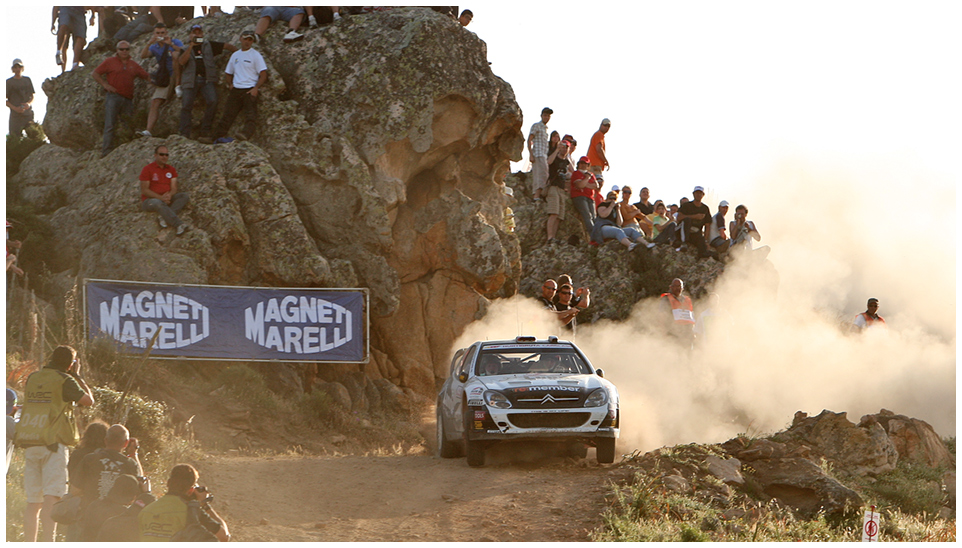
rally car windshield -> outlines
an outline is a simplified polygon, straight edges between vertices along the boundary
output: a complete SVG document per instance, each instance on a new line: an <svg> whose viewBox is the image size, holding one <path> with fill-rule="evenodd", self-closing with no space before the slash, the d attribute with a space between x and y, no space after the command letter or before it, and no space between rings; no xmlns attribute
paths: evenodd
<svg viewBox="0 0 962 548"><path fill-rule="evenodd" d="M478 358L476 372L477 376L484 376L535 373L591 374L590 368L576 352L568 350L548 350L540 351L529 349L502 349L493 350L483 350Z"/></svg>

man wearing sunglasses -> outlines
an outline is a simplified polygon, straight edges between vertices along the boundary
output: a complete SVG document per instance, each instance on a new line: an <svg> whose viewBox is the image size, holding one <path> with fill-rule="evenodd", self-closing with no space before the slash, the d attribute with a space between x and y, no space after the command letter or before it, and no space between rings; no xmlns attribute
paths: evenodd
<svg viewBox="0 0 962 548"><path fill-rule="evenodd" d="M177 215L188 202L189 197L186 192L178 192L178 180L176 168L167 163L169 159L169 150L165 145L160 145L155 148L155 161L144 167L139 177L141 189L142 210L159 213L158 222L162 228L175 227L177 236L184 234L188 227Z"/></svg>
<svg viewBox="0 0 962 548"><path fill-rule="evenodd" d="M267 82L267 67L263 56L251 47L256 39L254 31L244 30L240 35L241 49L232 54L225 70L227 87L229 91L222 117L215 130L215 137L220 138L227 135L237 115L243 110L245 114L245 122L243 130L234 137L239 140L247 140L251 138L256 127L258 97L260 88Z"/></svg>
<svg viewBox="0 0 962 548"><path fill-rule="evenodd" d="M119 41L116 47L116 55L105 59L92 73L93 79L107 91L104 103L105 118L103 136L102 157L106 156L114 147L113 140L114 131L121 113L129 117L133 110L134 81L137 77L149 82L150 76L138 63L131 59L129 42Z"/></svg>

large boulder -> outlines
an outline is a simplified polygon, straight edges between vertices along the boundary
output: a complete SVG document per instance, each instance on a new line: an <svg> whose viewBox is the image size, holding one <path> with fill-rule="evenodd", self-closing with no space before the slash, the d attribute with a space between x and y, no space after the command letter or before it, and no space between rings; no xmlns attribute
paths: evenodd
<svg viewBox="0 0 962 548"><path fill-rule="evenodd" d="M371 295L372 364L343 371L363 371L370 379L387 379L422 394L433 394L436 378L445 375L451 346L465 325L483 315L489 298L515 294L521 274L518 239L504 231L504 200L499 183L511 160L519 160L524 142L521 113L510 86L491 72L484 42L455 22L427 8L401 8L354 17L308 32L298 44L282 43L283 25L274 25L256 46L268 63L269 80L259 99L258 129L250 141L208 146L175 135L181 105L175 100L162 107L152 140L118 133L119 147L100 160L103 119L103 91L90 77L91 68L68 72L43 84L49 103L44 125L52 142L28 157L15 181L22 198L51 222L58 250L47 262L54 275L165 282L304 287L368 287ZM183 215L193 228L182 238L159 229L153 216L139 211L138 175L157 144L165 144L191 202ZM240 7L233 14L203 21L208 39L235 42L242 29L254 27L259 14ZM138 81L133 124L139 129L146 117L150 89ZM111 52L96 44L86 52L92 68ZM172 36L185 40L189 23L173 28ZM147 42L143 36L131 44L136 51ZM143 63L151 71L154 60Z"/></svg>
<svg viewBox="0 0 962 548"><path fill-rule="evenodd" d="M796 413L792 426L787 430L774 436L774 440L781 442L791 441L795 443L804 443L838 465L859 475L878 474L894 470L899 456L895 446L883 428L876 422L864 421L857 425L847 420L846 413L834 413L824 409L820 414L814 417L809 417L803 412Z"/></svg>
<svg viewBox="0 0 962 548"><path fill-rule="evenodd" d="M910 462L936 467L954 468L954 459L940 437L928 423L922 420L896 414L883 408L879 413L863 416L860 421L859 426L875 423L879 424L888 435L898 453L900 458Z"/></svg>
<svg viewBox="0 0 962 548"><path fill-rule="evenodd" d="M804 517L811 518L821 509L828 515L843 513L858 509L863 503L858 494L824 473L820 467L811 461L803 458L775 458L752 461L750 478L769 496L792 508Z"/></svg>

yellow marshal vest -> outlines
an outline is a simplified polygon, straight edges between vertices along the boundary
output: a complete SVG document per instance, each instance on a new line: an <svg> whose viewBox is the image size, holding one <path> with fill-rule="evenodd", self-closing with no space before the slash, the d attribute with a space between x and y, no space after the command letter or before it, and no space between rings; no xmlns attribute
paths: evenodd
<svg viewBox="0 0 962 548"><path fill-rule="evenodd" d="M168 494L143 508L139 515L140 535L140 542L147 542L154 541L167 542L176 533L185 528L187 523L187 504L180 496Z"/></svg>
<svg viewBox="0 0 962 548"><path fill-rule="evenodd" d="M63 401L63 386L68 374L51 368L45 368L30 375L27 380L24 391L25 400L16 432L16 444L22 447L51 445L56 442L72 447L80 440L73 413L73 402Z"/></svg>

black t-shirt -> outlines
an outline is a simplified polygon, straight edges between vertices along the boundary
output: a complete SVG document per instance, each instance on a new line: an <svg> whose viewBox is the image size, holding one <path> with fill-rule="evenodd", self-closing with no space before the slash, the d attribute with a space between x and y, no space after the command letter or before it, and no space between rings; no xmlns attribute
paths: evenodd
<svg viewBox="0 0 962 548"><path fill-rule="evenodd" d="M548 184L560 188L565 188L567 170L570 165L567 158L559 156L550 164L548 172L549 174Z"/></svg>
<svg viewBox="0 0 962 548"><path fill-rule="evenodd" d="M79 471L79 485L83 490L83 495L88 503L106 497L112 487L114 482L119 475L125 474L136 476L140 473L134 460L114 450L102 448L86 456L80 464Z"/></svg>
<svg viewBox="0 0 962 548"><path fill-rule="evenodd" d="M653 205L640 202L633 204L639 209L641 213L647 216L653 213L654 209Z"/></svg>
<svg viewBox="0 0 962 548"><path fill-rule="evenodd" d="M18 106L29 101L34 94L34 88L29 77L24 76L20 78L13 77L6 79L6 99L15 105Z"/></svg>
<svg viewBox="0 0 962 548"><path fill-rule="evenodd" d="M203 59L202 48L202 44L191 44L191 55L193 56L195 64L196 77L206 78L206 67ZM224 46L224 42L209 41L213 54L215 57L219 55L223 52Z"/></svg>
<svg viewBox="0 0 962 548"><path fill-rule="evenodd" d="M566 330L573 331L575 330L577 323L577 315L567 324L562 325ZM566 305L559 302L556 305L556 309L559 311L564 311L575 307L570 304Z"/></svg>
<svg viewBox="0 0 962 548"><path fill-rule="evenodd" d="M712 216L710 212L710 208L705 204L696 205L692 200L681 205L678 212L687 215L695 215L703 212L704 216L700 219L686 218L683 221L684 226L689 227L689 232L695 232L703 228L702 227L710 222Z"/></svg>

